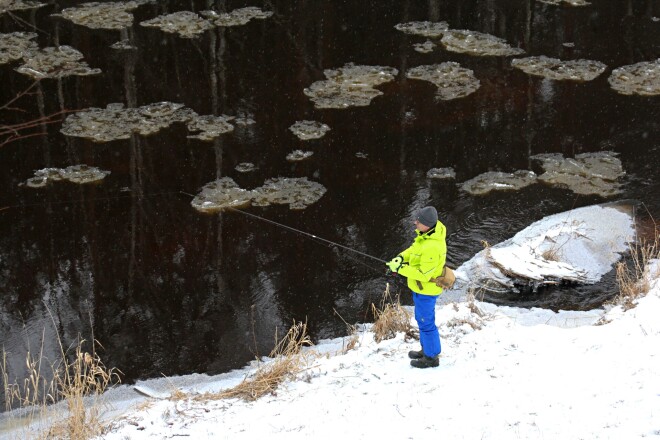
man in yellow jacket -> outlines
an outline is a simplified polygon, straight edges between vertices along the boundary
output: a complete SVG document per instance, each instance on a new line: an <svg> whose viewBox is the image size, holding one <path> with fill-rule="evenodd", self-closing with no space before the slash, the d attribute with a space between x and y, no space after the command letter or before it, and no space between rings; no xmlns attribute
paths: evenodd
<svg viewBox="0 0 660 440"><path fill-rule="evenodd" d="M446 228L438 219L437 211L433 206L423 207L418 213L415 222L417 236L412 245L386 264L392 271L407 278L408 287L412 290L415 314L415 318L419 327L422 350L408 352L411 359L411 366L418 368L438 367L439 363L438 356L441 351L441 347L438 329L435 323L435 310L436 300L443 290L433 280L442 274L446 258Z"/></svg>

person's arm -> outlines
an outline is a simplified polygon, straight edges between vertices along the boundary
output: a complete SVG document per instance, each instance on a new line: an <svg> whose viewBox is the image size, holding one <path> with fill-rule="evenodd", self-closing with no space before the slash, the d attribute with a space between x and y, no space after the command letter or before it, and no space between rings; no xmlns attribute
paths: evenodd
<svg viewBox="0 0 660 440"><path fill-rule="evenodd" d="M425 282L429 282L438 267L444 267L446 257L446 253L442 252L439 246L432 246L423 251L419 268L414 268L408 265L402 267L397 271L401 275L411 279Z"/></svg>

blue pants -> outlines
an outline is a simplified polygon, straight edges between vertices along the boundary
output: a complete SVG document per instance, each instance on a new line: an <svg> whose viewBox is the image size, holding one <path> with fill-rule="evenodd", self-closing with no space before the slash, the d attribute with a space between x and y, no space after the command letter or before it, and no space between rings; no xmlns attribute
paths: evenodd
<svg viewBox="0 0 660 440"><path fill-rule="evenodd" d="M438 296L422 295L413 291L412 294L413 295L415 318L419 327L420 337L420 341L424 354L429 357L436 357L441 351L441 347L438 328L435 324L435 309L436 301Z"/></svg>

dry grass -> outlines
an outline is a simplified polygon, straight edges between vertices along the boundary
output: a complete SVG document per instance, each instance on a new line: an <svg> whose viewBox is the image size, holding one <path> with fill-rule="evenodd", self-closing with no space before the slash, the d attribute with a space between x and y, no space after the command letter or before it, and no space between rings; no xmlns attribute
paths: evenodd
<svg viewBox="0 0 660 440"><path fill-rule="evenodd" d="M545 249L547 250L543 251L541 255L545 260L549 261L553 261L557 262L560 261L560 255L559 250L560 249L552 247L554 248Z"/></svg>
<svg viewBox="0 0 660 440"><path fill-rule="evenodd" d="M43 424L37 428L39 438L56 438L76 440L88 439L103 433L105 429L99 419L99 401L88 397L98 397L113 384L120 382L120 371L113 368L107 368L96 353L97 341L92 344L92 353L84 351L85 340L79 338L73 350L64 350L60 340L61 359L51 365L48 375L43 370L43 348L36 357L28 351L26 358L28 376L21 383L10 380L7 365L7 354L3 349L2 378L6 409L22 409L27 418L26 422L29 429L37 422ZM67 411L60 413L51 405L58 402L65 402Z"/></svg>
<svg viewBox="0 0 660 440"><path fill-rule="evenodd" d="M203 401L233 398L240 398L251 402L267 394L275 394L279 385L287 379L292 379L306 368L308 354L302 351L303 347L313 345L307 334L307 323L294 323L282 340L278 341L276 335L276 344L270 355L272 362L261 364L253 375L247 377L236 387L217 393L207 393L194 397L195 401Z"/></svg>
<svg viewBox="0 0 660 440"><path fill-rule="evenodd" d="M415 337L415 333L411 323L411 314L402 307L398 295L393 301L389 289L389 283L387 285L381 301L380 308L372 304L372 309L375 321L373 326L374 338L375 342L381 342L382 340L394 338L398 332L405 333L406 339Z"/></svg>
<svg viewBox="0 0 660 440"><path fill-rule="evenodd" d="M356 348L358 344L359 340L359 333L357 325L352 325L347 323L345 319L334 309L333 309L336 315L343 321L346 326L347 330L347 336L342 339L342 347L341 354L346 354L347 352Z"/></svg>
<svg viewBox="0 0 660 440"><path fill-rule="evenodd" d="M616 278L619 289L619 292L612 302L615 305L620 305L626 310L635 307L635 300L648 294L650 287L649 279L651 278L647 272L647 264L653 259L660 258L660 231L656 226L654 231L653 240L642 240L629 246L631 258L629 263L621 262L617 263L616 270Z"/></svg>

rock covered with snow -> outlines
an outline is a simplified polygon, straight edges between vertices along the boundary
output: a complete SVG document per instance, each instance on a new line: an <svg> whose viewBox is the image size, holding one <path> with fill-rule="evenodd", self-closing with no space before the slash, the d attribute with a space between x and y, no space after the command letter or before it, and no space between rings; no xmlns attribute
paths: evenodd
<svg viewBox="0 0 660 440"><path fill-rule="evenodd" d="M635 236L631 207L623 204L608 204L580 208L547 217L529 226L510 239L483 250L456 270L457 277L464 282L458 284L463 287L471 285L486 286L494 290L514 289L516 285L530 285L534 287L566 281L581 283L595 283L605 274L611 270L613 266L628 249L628 244Z"/></svg>

